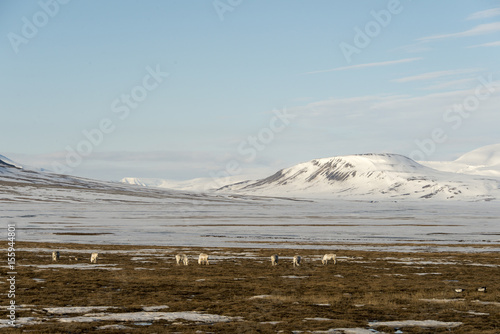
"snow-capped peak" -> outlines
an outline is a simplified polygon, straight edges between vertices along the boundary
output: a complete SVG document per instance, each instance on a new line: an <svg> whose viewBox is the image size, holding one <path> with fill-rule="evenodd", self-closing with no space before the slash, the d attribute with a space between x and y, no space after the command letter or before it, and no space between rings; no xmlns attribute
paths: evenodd
<svg viewBox="0 0 500 334"><path fill-rule="evenodd" d="M492 198L491 192L498 193L500 186L500 180L487 180L483 178L442 172L424 166L407 157L396 154L361 154L311 160L288 168L283 169L268 177L260 180L243 182L226 186L218 190L262 195L308 197L342 197L407 198L434 198L445 199L458 198L477 199Z"/></svg>

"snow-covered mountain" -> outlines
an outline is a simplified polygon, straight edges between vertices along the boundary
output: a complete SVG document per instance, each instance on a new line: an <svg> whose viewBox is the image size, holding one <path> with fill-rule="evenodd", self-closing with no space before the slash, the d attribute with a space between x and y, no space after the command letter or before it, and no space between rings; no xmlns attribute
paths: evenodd
<svg viewBox="0 0 500 334"><path fill-rule="evenodd" d="M199 178L183 181L179 181L156 178L141 178L129 177L123 178L120 182L128 184L150 187L173 189L185 191L192 191L203 192L212 191L230 183L238 182L247 179L238 175L237 177L217 178Z"/></svg>
<svg viewBox="0 0 500 334"><path fill-rule="evenodd" d="M28 169L0 155L0 203L32 202L37 203L55 203L59 202L72 203L108 203L112 202L147 203L163 203L168 204L185 202L194 205L202 205L213 202L221 203L247 201L241 196L232 196L210 195L201 193L187 192L175 190L141 187L115 182L109 182Z"/></svg>
<svg viewBox="0 0 500 334"><path fill-rule="evenodd" d="M221 188L217 191L259 195L309 197L336 197L374 199L390 198L401 199L405 198L440 199L487 200L500 198L500 179L439 171L422 165L404 156L395 154L362 154L319 159L314 160L283 169L268 177L257 181L248 181L232 184Z"/></svg>
<svg viewBox="0 0 500 334"><path fill-rule="evenodd" d="M457 173L488 176L496 177L500 178L500 144L493 144L476 149L465 154L453 161L424 161L419 163L438 170Z"/></svg>

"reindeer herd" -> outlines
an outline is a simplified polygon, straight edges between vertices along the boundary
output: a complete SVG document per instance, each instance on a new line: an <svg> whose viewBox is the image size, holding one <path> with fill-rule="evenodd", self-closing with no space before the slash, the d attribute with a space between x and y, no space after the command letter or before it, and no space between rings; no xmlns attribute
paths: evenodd
<svg viewBox="0 0 500 334"><path fill-rule="evenodd" d="M175 254L176 265L180 265L182 264L186 266L189 264L189 257L185 254ZM325 254L322 259L322 264L327 265L329 261L333 261L334 264L336 264L336 254ZM198 264L200 265L204 264L209 266L209 256L205 253L201 253L198 257ZM302 257L298 255L295 255L292 260L293 267L297 267L301 265ZM270 257L272 266L278 266L279 257L276 253ZM52 254L52 261L56 262L60 260L60 252L55 250ZM91 253L90 262L96 265L99 254L97 253ZM69 256L70 261L75 260L77 262L78 258L73 256Z"/></svg>
<svg viewBox="0 0 500 334"><path fill-rule="evenodd" d="M189 261L187 255L183 254L177 254L175 257L177 266L182 264L188 265ZM334 264L336 264L336 254L325 254L322 259L322 264L324 265L328 264L328 261L333 261ZM198 264L204 264L208 265L209 263L208 259L208 255L204 253L201 253L198 258ZM293 268L301 265L302 257L296 254L292 259ZM279 261L279 257L276 253L270 257L272 266L277 266Z"/></svg>

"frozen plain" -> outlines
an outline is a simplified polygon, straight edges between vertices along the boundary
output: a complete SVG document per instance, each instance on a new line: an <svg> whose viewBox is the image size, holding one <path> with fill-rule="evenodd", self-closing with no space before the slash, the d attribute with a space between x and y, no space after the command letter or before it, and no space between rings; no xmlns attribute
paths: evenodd
<svg viewBox="0 0 500 334"><path fill-rule="evenodd" d="M323 248L372 250L384 248L403 251L446 250L453 244L453 250L481 251L482 247L478 248L469 245L485 246L500 243L500 206L498 201L480 202L445 202L413 201L397 202L383 201L373 202L333 200L302 201L283 199L245 198L224 198L220 201L208 200L191 200L184 198L163 200L142 198L117 198L111 201L50 202L40 201L1 203L1 220L6 223L16 223L18 240L43 242L181 246L282 248ZM489 251L495 250L487 246Z"/></svg>
<svg viewBox="0 0 500 334"><path fill-rule="evenodd" d="M364 195L361 199L317 198L268 197L256 195L213 192L202 193L144 187L120 183L99 181L24 169L2 156L4 162L0 169L0 220L3 225L15 224L19 241L137 245L222 247L359 249L364 250L381 249L409 251L432 251L448 249L470 251L493 250L500 242L500 200L491 198L487 200L472 196L469 200L409 199L381 197L376 194ZM481 162L492 156L491 151L497 152L497 144L481 151Z"/></svg>

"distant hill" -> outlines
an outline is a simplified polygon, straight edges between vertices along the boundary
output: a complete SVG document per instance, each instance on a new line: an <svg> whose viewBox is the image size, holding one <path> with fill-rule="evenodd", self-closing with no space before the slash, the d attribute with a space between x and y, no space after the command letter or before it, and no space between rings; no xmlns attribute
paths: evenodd
<svg viewBox="0 0 500 334"><path fill-rule="evenodd" d="M484 146L464 154L454 161L432 161L420 162L424 165L443 171L458 173L496 177L500 178L500 144L494 144L492 145Z"/></svg>
<svg viewBox="0 0 500 334"><path fill-rule="evenodd" d="M240 182L222 187L217 191L257 195L335 198L391 199L439 199L488 200L500 198L500 180L492 178L439 171L422 165L404 156L395 154L362 154L311 160L288 168L283 169L268 177L255 181Z"/></svg>

